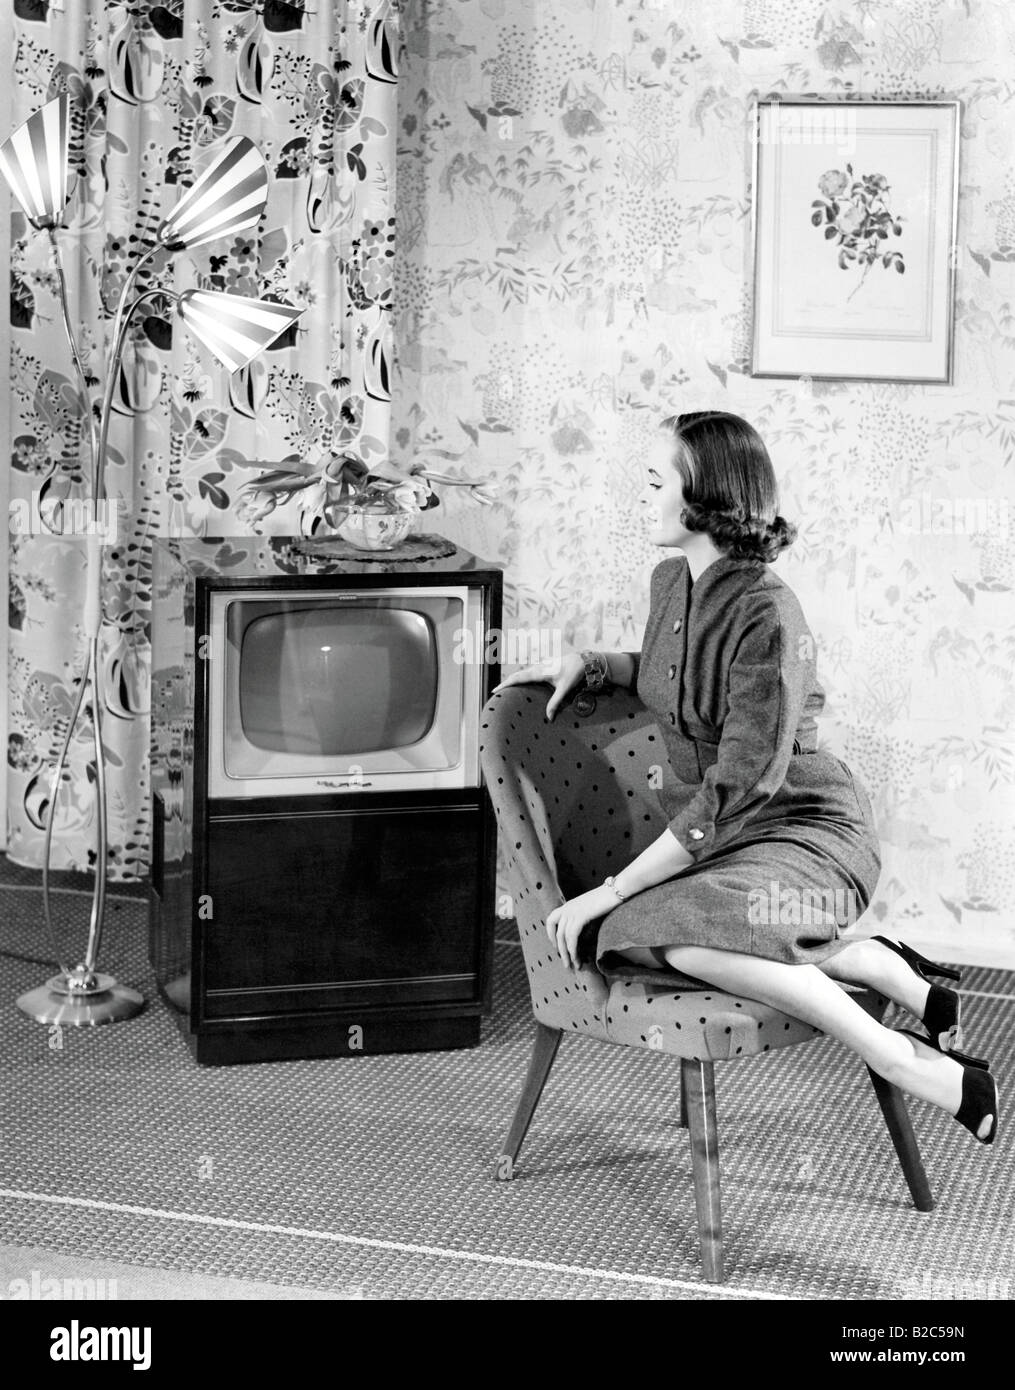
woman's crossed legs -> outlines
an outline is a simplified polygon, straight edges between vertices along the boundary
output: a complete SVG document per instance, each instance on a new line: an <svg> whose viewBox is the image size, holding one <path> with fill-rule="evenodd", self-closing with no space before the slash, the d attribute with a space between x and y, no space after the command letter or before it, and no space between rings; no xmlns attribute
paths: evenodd
<svg viewBox="0 0 1015 1390"><path fill-rule="evenodd" d="M896 954L874 942L858 940L821 965L785 963L716 948L684 945L656 948L672 968L732 994L754 999L815 1027L845 1044L879 1075L906 1092L941 1107L954 1116L962 1103L963 1067L952 1058L879 1023L834 981L871 986L921 1017L929 987ZM658 958L649 948L631 947L618 953L642 965L658 968ZM990 1117L981 1125L981 1133L989 1133Z"/></svg>

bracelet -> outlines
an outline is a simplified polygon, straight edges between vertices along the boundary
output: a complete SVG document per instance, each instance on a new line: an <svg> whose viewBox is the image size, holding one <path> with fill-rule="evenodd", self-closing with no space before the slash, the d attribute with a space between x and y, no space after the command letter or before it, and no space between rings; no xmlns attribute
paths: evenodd
<svg viewBox="0 0 1015 1390"><path fill-rule="evenodd" d="M617 885L614 876L610 875L604 881L602 886L610 888L622 902L627 900L628 895L623 893Z"/></svg>
<svg viewBox="0 0 1015 1390"><path fill-rule="evenodd" d="M592 692L599 692L610 677L609 667L605 657L600 651L584 650L580 654L585 667L585 689Z"/></svg>

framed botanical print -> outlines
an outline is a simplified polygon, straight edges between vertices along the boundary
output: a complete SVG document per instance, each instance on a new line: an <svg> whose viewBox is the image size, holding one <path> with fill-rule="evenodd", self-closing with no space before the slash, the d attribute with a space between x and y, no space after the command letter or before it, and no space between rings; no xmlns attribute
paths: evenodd
<svg viewBox="0 0 1015 1390"><path fill-rule="evenodd" d="M838 101L803 97L757 100L752 110L753 162L752 210L753 312L752 376L797 377L951 383L961 103L957 101Z"/></svg>

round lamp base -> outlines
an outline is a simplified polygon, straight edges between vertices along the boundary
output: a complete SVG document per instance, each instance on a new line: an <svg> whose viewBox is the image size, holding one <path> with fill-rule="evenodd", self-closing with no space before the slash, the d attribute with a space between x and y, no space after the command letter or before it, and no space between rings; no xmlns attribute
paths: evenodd
<svg viewBox="0 0 1015 1390"><path fill-rule="evenodd" d="M35 1021L43 1024L76 1027L94 1026L126 1020L138 1014L144 1006L144 998L137 990L118 984L112 976L100 974L85 975L80 969L68 976L58 975L51 978L45 985L24 993L17 1000L18 1007Z"/></svg>

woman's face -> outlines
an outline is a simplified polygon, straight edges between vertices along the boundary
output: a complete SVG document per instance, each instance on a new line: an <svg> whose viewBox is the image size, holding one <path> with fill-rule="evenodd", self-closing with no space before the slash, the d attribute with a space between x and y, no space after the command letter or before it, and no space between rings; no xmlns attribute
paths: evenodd
<svg viewBox="0 0 1015 1390"><path fill-rule="evenodd" d="M681 476L673 462L675 443L672 436L661 432L655 438L645 462L646 484L638 498L639 504L645 508L644 516L649 529L648 539L652 544L669 547L681 547L690 534L679 516L685 504Z"/></svg>

